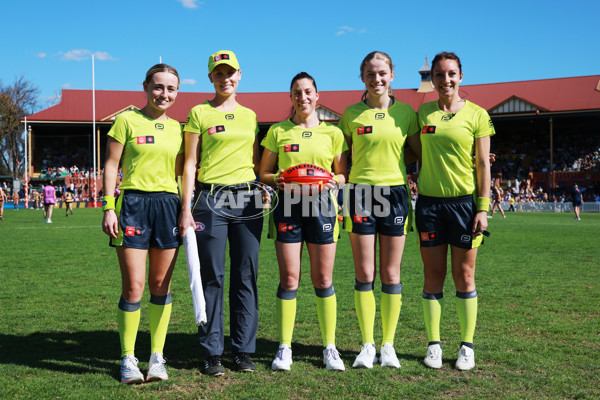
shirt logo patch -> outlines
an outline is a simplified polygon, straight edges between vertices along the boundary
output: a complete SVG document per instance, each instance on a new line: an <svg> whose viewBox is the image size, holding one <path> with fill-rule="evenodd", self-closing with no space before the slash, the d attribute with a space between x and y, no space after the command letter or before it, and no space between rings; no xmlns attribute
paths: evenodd
<svg viewBox="0 0 600 400"><path fill-rule="evenodd" d="M299 144L292 144L290 145L284 145L284 152L299 152Z"/></svg>
<svg viewBox="0 0 600 400"><path fill-rule="evenodd" d="M312 137L312 132L310 131L305 131L303 132L302 133L302 138L308 138Z"/></svg>
<svg viewBox="0 0 600 400"><path fill-rule="evenodd" d="M381 120L385 119L385 113L376 113L375 115L375 119L377 120Z"/></svg>
<svg viewBox="0 0 600 400"><path fill-rule="evenodd" d="M154 144L154 136L138 136L137 139L137 144Z"/></svg>
<svg viewBox="0 0 600 400"><path fill-rule="evenodd" d="M160 123L156 123L155 126L155 130L164 130L164 124Z"/></svg>
<svg viewBox="0 0 600 400"><path fill-rule="evenodd" d="M357 135L370 134L374 133L373 132L373 127L371 126L364 126L362 127L358 127L357 130Z"/></svg>
<svg viewBox="0 0 600 400"><path fill-rule="evenodd" d="M225 119L230 120L234 120L235 117L234 114L226 114L225 117Z"/></svg>
<svg viewBox="0 0 600 400"><path fill-rule="evenodd" d="M425 241L434 240L436 237L437 236L435 232L421 232L420 235L422 241Z"/></svg>
<svg viewBox="0 0 600 400"><path fill-rule="evenodd" d="M424 134L434 134L436 130L436 126L431 125L427 125L423 127L421 133Z"/></svg>
<svg viewBox="0 0 600 400"><path fill-rule="evenodd" d="M211 135L225 131L225 129L224 125L217 125L219 126L214 126L209 128L208 130L208 134Z"/></svg>
<svg viewBox="0 0 600 400"><path fill-rule="evenodd" d="M205 230L205 226L204 224L200 222L196 222L195 224L196 226L195 230L197 231L201 231Z"/></svg>

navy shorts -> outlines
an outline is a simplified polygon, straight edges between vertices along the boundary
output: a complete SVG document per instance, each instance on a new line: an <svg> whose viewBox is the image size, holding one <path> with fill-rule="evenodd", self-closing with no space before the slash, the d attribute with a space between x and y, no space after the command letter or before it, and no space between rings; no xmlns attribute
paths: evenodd
<svg viewBox="0 0 600 400"><path fill-rule="evenodd" d="M119 230L117 239L111 238L110 246L122 246L130 248L145 249L151 248L164 249L176 248L180 246L181 240L178 230L178 219L180 212L180 205L179 198L176 194L165 192L146 192L135 190L123 190L117 201L116 210L119 221Z"/></svg>
<svg viewBox="0 0 600 400"><path fill-rule="evenodd" d="M345 229L349 232L364 235L382 234L388 236L401 236L406 235L412 225L411 206L406 185L388 186L376 186L361 184L348 184L345 190L344 211Z"/></svg>
<svg viewBox="0 0 600 400"><path fill-rule="evenodd" d="M441 198L419 195L416 205L416 226L419 233L421 247L431 247L446 244L461 248L469 249L477 247L483 242L483 236L472 237L472 230L476 208L475 202L473 196L469 195L449 198Z"/></svg>
<svg viewBox="0 0 600 400"><path fill-rule="evenodd" d="M278 190L274 209L270 215L269 236L277 241L285 243L296 243L304 241L308 243L319 244L328 244L336 242L339 236L338 205L333 192L327 191L311 195L292 195Z"/></svg>

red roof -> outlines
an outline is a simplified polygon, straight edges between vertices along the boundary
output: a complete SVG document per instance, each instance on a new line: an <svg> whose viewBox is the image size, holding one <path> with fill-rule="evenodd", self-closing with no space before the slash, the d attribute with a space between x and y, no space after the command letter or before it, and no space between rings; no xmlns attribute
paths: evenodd
<svg viewBox="0 0 600 400"><path fill-rule="evenodd" d="M461 86L461 96L489 110L513 97L517 97L543 110L550 112L592 110L600 110L600 75L577 77ZM62 93L61 103L27 117L29 122L47 121L92 122L92 90L72 90L64 89ZM238 102L256 112L259 123L269 124L283 120L288 116L291 104L288 92L274 92L270 93L237 93ZM96 95L96 122L109 121L114 115L131 106L142 108L146 102L146 94L141 91L117 91L97 90ZM362 90L351 91L320 91L319 104L341 115L346 107L361 100ZM212 98L214 93L179 92L176 103L168 111L168 116L184 123L190 108ZM410 104L416 111L422 103L437 99L437 92L417 93L416 89L396 89L394 92L398 100Z"/></svg>

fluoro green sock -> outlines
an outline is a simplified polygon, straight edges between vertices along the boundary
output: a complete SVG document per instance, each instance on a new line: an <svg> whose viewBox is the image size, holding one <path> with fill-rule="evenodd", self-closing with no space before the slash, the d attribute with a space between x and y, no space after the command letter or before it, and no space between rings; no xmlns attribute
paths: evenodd
<svg viewBox="0 0 600 400"><path fill-rule="evenodd" d="M315 288L318 318L322 336L323 346L325 347L330 344L335 345L336 315L337 311L337 305L335 293L332 284L329 288L323 289L319 289Z"/></svg>
<svg viewBox="0 0 600 400"><path fill-rule="evenodd" d="M440 342L440 324L443 311L444 302L443 299L443 293L432 294L423 292L422 307L423 305L424 318L429 342Z"/></svg>
<svg viewBox="0 0 600 400"><path fill-rule="evenodd" d="M376 310L376 305L373 290L373 282L366 283L362 283L356 280L355 281L355 289L354 293L355 307L357 317L361 331L363 344L368 343L374 343L374 326Z"/></svg>
<svg viewBox="0 0 600 400"><path fill-rule="evenodd" d="M119 302L117 313L117 318L121 349L121 358L128 354L133 355L135 354L135 345L140 319L140 302L132 303L121 298Z"/></svg>
<svg viewBox="0 0 600 400"><path fill-rule="evenodd" d="M383 332L382 345L386 343L394 344L394 340L396 329L398 322L402 303L401 284L396 285L383 285L384 287L382 293L381 304L380 308L381 312L382 326Z"/></svg>
<svg viewBox="0 0 600 400"><path fill-rule="evenodd" d="M284 290L279 287L278 289L276 301L276 314L279 337L279 345L287 345L291 347L295 321L297 300L296 302L296 290Z"/></svg>
<svg viewBox="0 0 600 400"><path fill-rule="evenodd" d="M151 294L149 309L149 322L151 338L151 354L156 352L163 354L170 317L172 308L171 296L170 293L164 296L156 296Z"/></svg>
<svg viewBox="0 0 600 400"><path fill-rule="evenodd" d="M457 300L456 307L461 330L461 342L473 343L473 340L477 317L477 311L478 303L476 291L468 292L456 292Z"/></svg>

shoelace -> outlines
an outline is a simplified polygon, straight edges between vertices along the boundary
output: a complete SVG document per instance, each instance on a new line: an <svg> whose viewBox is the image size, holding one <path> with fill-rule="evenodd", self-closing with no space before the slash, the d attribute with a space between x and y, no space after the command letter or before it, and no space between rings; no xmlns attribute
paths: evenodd
<svg viewBox="0 0 600 400"><path fill-rule="evenodd" d="M207 362L207 364L220 365L221 365L221 361L219 356L211 356Z"/></svg>
<svg viewBox="0 0 600 400"><path fill-rule="evenodd" d="M249 356L246 354L239 354L235 356L235 360L237 364L239 364L249 362Z"/></svg>
<svg viewBox="0 0 600 400"><path fill-rule="evenodd" d="M336 360L340 358L339 356L339 352L335 349L329 348L331 349L327 349L327 357Z"/></svg>
<svg viewBox="0 0 600 400"><path fill-rule="evenodd" d="M283 359L283 356L284 348L279 348L276 355L276 358Z"/></svg>

